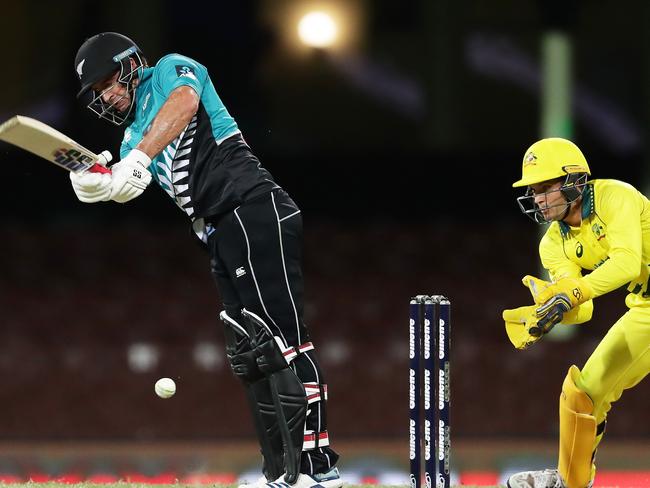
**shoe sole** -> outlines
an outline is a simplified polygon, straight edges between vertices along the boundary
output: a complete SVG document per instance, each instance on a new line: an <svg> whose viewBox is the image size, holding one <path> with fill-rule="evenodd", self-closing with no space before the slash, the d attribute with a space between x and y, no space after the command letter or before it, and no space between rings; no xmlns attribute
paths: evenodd
<svg viewBox="0 0 650 488"><path fill-rule="evenodd" d="M345 482L340 479L333 479L325 481L320 481L313 480L313 484L309 484L309 488L340 488L344 486ZM266 488L291 488L296 485L291 485L283 481L277 481L273 482L267 482L265 485Z"/></svg>

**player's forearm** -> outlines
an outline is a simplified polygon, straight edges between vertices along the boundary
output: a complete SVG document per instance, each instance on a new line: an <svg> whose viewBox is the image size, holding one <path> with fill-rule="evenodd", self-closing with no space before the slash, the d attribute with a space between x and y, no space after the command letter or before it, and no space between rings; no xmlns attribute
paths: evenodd
<svg viewBox="0 0 650 488"><path fill-rule="evenodd" d="M156 156L179 135L188 124L197 111L199 104L199 98L196 92L190 86L181 86L172 91L166 102L162 106L151 124L151 128L136 147L138 149L148 155L152 159Z"/></svg>

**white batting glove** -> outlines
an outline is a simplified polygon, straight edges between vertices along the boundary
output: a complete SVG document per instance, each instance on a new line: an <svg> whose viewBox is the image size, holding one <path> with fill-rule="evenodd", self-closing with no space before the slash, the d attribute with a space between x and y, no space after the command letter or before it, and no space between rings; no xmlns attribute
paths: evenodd
<svg viewBox="0 0 650 488"><path fill-rule="evenodd" d="M86 203L93 203L101 201L109 201L112 189L112 179L110 174L104 173L95 173L86 171L79 173L70 172L70 178L74 192L80 201Z"/></svg>
<svg viewBox="0 0 650 488"><path fill-rule="evenodd" d="M138 197L144 191L151 181L152 176L147 168L151 163L151 159L143 152L137 149L133 149L120 161L111 167L112 175L112 187L110 195L110 199L119 203L124 203Z"/></svg>

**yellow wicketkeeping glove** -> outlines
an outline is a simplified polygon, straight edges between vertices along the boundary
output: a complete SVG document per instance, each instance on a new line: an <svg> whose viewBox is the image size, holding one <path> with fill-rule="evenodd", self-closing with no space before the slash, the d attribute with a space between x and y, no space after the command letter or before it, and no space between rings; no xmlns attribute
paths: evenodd
<svg viewBox="0 0 650 488"><path fill-rule="evenodd" d="M555 282L548 282L532 276L528 275L522 279L523 284L529 288L534 300L538 307L536 311L537 317L541 318L551 313L560 314L565 313L577 306L591 299L593 295L593 291L588 283L583 278L571 277L560 278Z"/></svg>
<svg viewBox="0 0 650 488"><path fill-rule="evenodd" d="M504 310L502 316L505 322L505 326L508 337L516 349L525 349L536 342L540 340L542 336L552 328L556 324L546 319L544 324L539 325L542 320L537 317L536 309L537 305L531 305L517 308Z"/></svg>
<svg viewBox="0 0 650 488"><path fill-rule="evenodd" d="M551 285L552 283L530 275L527 275L522 278L522 282L529 290L536 304L538 304L538 297L540 293Z"/></svg>

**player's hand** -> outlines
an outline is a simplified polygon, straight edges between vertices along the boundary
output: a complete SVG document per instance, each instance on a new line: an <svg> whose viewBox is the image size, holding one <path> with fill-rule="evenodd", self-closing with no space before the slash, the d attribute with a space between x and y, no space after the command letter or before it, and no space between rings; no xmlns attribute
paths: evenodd
<svg viewBox="0 0 650 488"><path fill-rule="evenodd" d="M527 275L522 278L522 282L530 291L534 301L538 304L538 297L541 292L553 283L541 279L531 275Z"/></svg>
<svg viewBox="0 0 650 488"><path fill-rule="evenodd" d="M549 282L527 275L522 280L524 285L528 287L538 307L537 312L537 316L541 318L551 313L566 312L579 305L591 299L593 295L593 291L584 278L570 277L561 278L555 282Z"/></svg>
<svg viewBox="0 0 650 488"><path fill-rule="evenodd" d="M151 181L152 176L147 168L151 163L151 159L143 152L137 149L133 149L120 161L111 167L112 173L112 187L110 195L110 199L119 203L124 203L138 197L144 191Z"/></svg>
<svg viewBox="0 0 650 488"><path fill-rule="evenodd" d="M70 172L70 178L73 189L77 197L81 202L88 203L93 203L101 201L107 201L110 199L112 187L112 179L110 174L89 172L89 171L77 173Z"/></svg>
<svg viewBox="0 0 650 488"><path fill-rule="evenodd" d="M503 311L502 316L505 323L506 332L512 344L518 349L525 349L540 340L542 336L551 330L553 326L561 320L561 315L557 322L545 318L541 319L537 317L536 309L537 305L531 305Z"/></svg>

